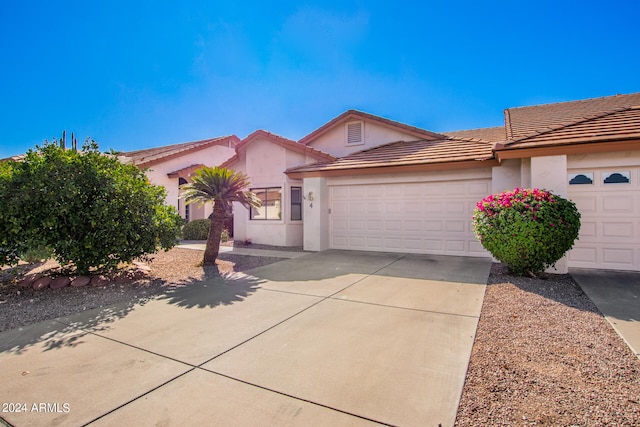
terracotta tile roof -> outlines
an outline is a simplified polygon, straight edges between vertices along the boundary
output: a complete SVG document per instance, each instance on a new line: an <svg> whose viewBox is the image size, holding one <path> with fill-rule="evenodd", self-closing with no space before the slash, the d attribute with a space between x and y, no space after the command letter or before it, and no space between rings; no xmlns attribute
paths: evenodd
<svg viewBox="0 0 640 427"><path fill-rule="evenodd" d="M169 173L168 172L168 177L172 178L183 177L188 176L195 171L205 166L204 164L194 164Z"/></svg>
<svg viewBox="0 0 640 427"><path fill-rule="evenodd" d="M228 146L233 149L239 143L239 139L234 135L183 143L122 153L118 156L123 157L139 167L145 167L165 161L178 156L204 149L214 145Z"/></svg>
<svg viewBox="0 0 640 427"><path fill-rule="evenodd" d="M239 152L246 150L247 146L259 139L265 139L291 150L299 153L308 155L319 161L332 161L336 159L334 156L292 140L264 130L256 130L245 138L235 147L236 151L236 154L221 165L223 167L229 167L235 163L239 158Z"/></svg>
<svg viewBox="0 0 640 427"><path fill-rule="evenodd" d="M620 141L636 139L640 139L640 106L615 109L617 110L608 111L565 125L560 125L507 143L503 146L498 146L497 149L514 149L540 147L613 141Z"/></svg>
<svg viewBox="0 0 640 427"><path fill-rule="evenodd" d="M418 139L426 139L433 140L442 139L443 135L435 133L399 122L356 110L348 110L320 127L298 141L305 145L311 143L320 136L336 125L353 120L360 120L377 122L387 127L391 127L414 136Z"/></svg>
<svg viewBox="0 0 640 427"><path fill-rule="evenodd" d="M489 142L493 143L498 142L505 141L506 137L505 126L499 126L497 127L484 128L446 132L441 133L451 138L468 140L470 141L485 142Z"/></svg>
<svg viewBox="0 0 640 427"><path fill-rule="evenodd" d="M567 102L506 109L504 113L507 139L514 140L519 139L548 130L564 126L597 116L605 112L633 106L640 106L640 93L635 93Z"/></svg>
<svg viewBox="0 0 640 427"><path fill-rule="evenodd" d="M445 138L440 140L398 141L357 152L328 163L319 163L290 169L286 172L308 172L331 171L388 167L421 165L456 162L489 160L493 158L492 148L493 144L486 142L475 142L459 139Z"/></svg>

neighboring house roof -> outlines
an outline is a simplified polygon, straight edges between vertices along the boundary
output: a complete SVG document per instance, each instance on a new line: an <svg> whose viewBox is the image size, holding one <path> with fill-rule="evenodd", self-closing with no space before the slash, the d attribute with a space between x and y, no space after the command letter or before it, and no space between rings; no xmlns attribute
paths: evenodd
<svg viewBox="0 0 640 427"><path fill-rule="evenodd" d="M308 155L319 161L332 161L336 159L335 157L316 149L297 142L273 133L263 130L256 130L235 146L236 154L222 164L221 167L229 167L239 160L239 153L245 150L251 144L257 140L264 139L290 150L303 154Z"/></svg>
<svg viewBox="0 0 640 427"><path fill-rule="evenodd" d="M233 135L215 138L177 144L122 153L118 156L123 157L139 167L148 167L155 164L160 163L179 156L208 148L215 145L225 146L233 149L240 141L238 137Z"/></svg>
<svg viewBox="0 0 640 427"><path fill-rule="evenodd" d="M555 145L567 145L602 142L635 140L640 142L640 106L616 109L566 125L562 125L515 140L506 143L502 149L517 149Z"/></svg>
<svg viewBox="0 0 640 427"><path fill-rule="evenodd" d="M289 169L287 173L291 178L315 176L348 175L350 170L355 174L434 169L441 169L443 164L448 164L447 168L463 167L494 166L487 161L493 158L492 143L449 138L444 137L438 140L400 141L382 145L357 152L338 159L334 162L313 164Z"/></svg>
<svg viewBox="0 0 640 427"><path fill-rule="evenodd" d="M506 135L504 126L500 126L496 127L484 128L447 132L443 132L443 135L457 139L465 139L470 141L487 142L493 142L491 143L505 141Z"/></svg>
<svg viewBox="0 0 640 427"><path fill-rule="evenodd" d="M506 109L504 113L507 139L515 140L558 127L564 126L597 116L605 112L633 106L640 106L640 93L635 93L574 101Z"/></svg>
<svg viewBox="0 0 640 427"><path fill-rule="evenodd" d="M355 120L366 120L380 123L384 126L409 134L416 137L416 139L424 139L433 140L442 139L443 135L435 133L395 121L356 110L348 110L299 140L299 143L307 145L311 143L325 133L335 126L344 123Z"/></svg>

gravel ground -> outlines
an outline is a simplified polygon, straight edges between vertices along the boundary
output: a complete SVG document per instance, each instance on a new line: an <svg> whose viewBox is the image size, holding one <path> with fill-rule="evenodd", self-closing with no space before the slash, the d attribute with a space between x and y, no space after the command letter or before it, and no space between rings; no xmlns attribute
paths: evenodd
<svg viewBox="0 0 640 427"><path fill-rule="evenodd" d="M490 275L469 367L456 421L458 426L640 426L640 361L624 343L569 275L551 275L545 280L510 276L502 264L494 264ZM221 254L216 268L197 267L203 251L175 248L168 252L155 254L148 273L136 271L131 280L113 279L106 286L68 287L58 290L47 289L38 291L19 287L7 268L2 272L0 288L0 331L86 310L124 302L142 302L174 286L204 279L209 276L244 271L283 259ZM53 267L52 263L20 266L21 274Z"/></svg>
<svg viewBox="0 0 640 427"><path fill-rule="evenodd" d="M552 275L546 280L510 276L502 264L494 264L491 271L465 384L458 412L456 426L640 426L640 362L569 275Z"/></svg>
<svg viewBox="0 0 640 427"><path fill-rule="evenodd" d="M70 286L56 290L49 289L35 290L19 286L16 279L30 273L44 272L58 266L55 262L22 265L17 268L18 276L8 268L3 269L0 279L0 332L11 329L80 312L85 310L102 307L124 302L134 303L143 302L153 296L164 292L174 286L204 279L213 275L224 275L243 271L284 260L280 258L236 255L225 253L219 256L216 267L203 268L197 264L202 261L203 251L177 248L153 255L153 259L148 265L150 271L130 268L127 272L132 274L121 274L117 277L112 277L105 286L96 286L90 285L78 288Z"/></svg>

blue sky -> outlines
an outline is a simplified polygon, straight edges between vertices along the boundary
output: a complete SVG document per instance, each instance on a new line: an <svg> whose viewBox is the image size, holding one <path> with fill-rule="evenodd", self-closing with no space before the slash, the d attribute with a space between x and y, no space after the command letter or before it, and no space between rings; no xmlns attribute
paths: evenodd
<svg viewBox="0 0 640 427"><path fill-rule="evenodd" d="M234 134L242 138L260 127L296 140L348 109L357 109L437 132L501 125L503 108L628 93L640 92L640 3L635 0L581 1L373 1L272 2L260 1L52 1L4 0L0 1L0 158L18 154L62 133L74 131L80 141L91 135L102 148L124 151Z"/></svg>

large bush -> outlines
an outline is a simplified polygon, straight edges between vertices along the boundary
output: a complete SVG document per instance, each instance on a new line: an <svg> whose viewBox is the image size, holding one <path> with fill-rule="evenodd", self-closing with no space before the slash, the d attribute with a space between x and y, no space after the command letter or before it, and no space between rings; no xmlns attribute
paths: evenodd
<svg viewBox="0 0 640 427"><path fill-rule="evenodd" d="M144 174L136 166L122 164L114 156L100 153L94 141L84 145L81 151L63 149L49 142L28 152L25 159L19 162L10 162L0 169L0 264L12 264L30 249L41 247L49 247L60 264L72 263L79 274L86 274L91 268L111 269L121 262L127 262L154 252L161 248L166 250L174 246L182 221L174 209L164 204L165 192L162 187L151 185Z"/></svg>
<svg viewBox="0 0 640 427"><path fill-rule="evenodd" d="M211 222L211 220L207 218L203 219L199 219L191 221L183 226L182 232L183 238L187 240L207 240L208 235Z"/></svg>
<svg viewBox="0 0 640 427"><path fill-rule="evenodd" d="M573 245L577 238L580 227L580 215L574 203L545 190L516 188L512 191L491 195L477 203L473 216L473 225L476 236L487 250L497 259L507 264L514 274L534 274L554 265Z"/></svg>

